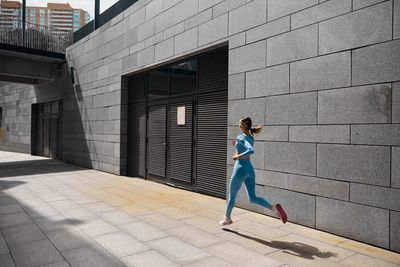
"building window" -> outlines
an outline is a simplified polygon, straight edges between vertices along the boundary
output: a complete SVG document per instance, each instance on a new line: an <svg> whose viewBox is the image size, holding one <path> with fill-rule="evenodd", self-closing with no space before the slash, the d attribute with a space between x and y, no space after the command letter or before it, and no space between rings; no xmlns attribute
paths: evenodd
<svg viewBox="0 0 400 267"><path fill-rule="evenodd" d="M87 13L85 13L85 24L89 23L91 18L90 19L90 15Z"/></svg>

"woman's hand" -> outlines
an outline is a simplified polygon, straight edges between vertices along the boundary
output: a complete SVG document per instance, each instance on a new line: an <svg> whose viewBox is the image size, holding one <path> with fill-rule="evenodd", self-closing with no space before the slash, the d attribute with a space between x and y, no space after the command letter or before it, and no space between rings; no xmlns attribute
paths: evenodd
<svg viewBox="0 0 400 267"><path fill-rule="evenodd" d="M238 153L236 153L232 156L233 160L238 160L240 157Z"/></svg>

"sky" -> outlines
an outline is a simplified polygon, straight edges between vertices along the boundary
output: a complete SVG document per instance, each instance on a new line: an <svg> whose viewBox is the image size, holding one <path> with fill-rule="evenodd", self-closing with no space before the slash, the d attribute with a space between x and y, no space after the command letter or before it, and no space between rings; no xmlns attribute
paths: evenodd
<svg viewBox="0 0 400 267"><path fill-rule="evenodd" d="M82 9L86 11L90 14L92 20L94 16L94 0L26 0L27 6L47 6L47 3L66 3L68 2L73 8ZM118 1L119 0L100 0L100 11L101 13Z"/></svg>

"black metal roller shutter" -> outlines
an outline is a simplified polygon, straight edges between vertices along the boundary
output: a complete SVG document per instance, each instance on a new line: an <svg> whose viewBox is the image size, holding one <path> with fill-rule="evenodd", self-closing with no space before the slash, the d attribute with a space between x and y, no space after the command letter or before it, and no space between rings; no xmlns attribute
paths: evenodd
<svg viewBox="0 0 400 267"><path fill-rule="evenodd" d="M226 47L223 48L219 49L212 52L203 56L200 56L198 60L198 66L199 74L198 89L199 93L210 91L228 91L228 51Z"/></svg>
<svg viewBox="0 0 400 267"><path fill-rule="evenodd" d="M145 177L145 160L146 130L146 103L139 103L135 104L131 104L129 108L128 135L128 175L133 176Z"/></svg>
<svg viewBox="0 0 400 267"><path fill-rule="evenodd" d="M227 165L227 111L228 107L227 98L227 91L216 93L203 95L199 95L198 100L198 110L197 149L197 166L196 185L198 190L221 197L226 197Z"/></svg>
<svg viewBox="0 0 400 267"><path fill-rule="evenodd" d="M165 174L166 154L165 156L166 148L166 105L161 105L159 106L151 106L150 105L148 115L148 175L155 178L165 179Z"/></svg>
<svg viewBox="0 0 400 267"><path fill-rule="evenodd" d="M186 183L191 183L192 179L192 113L192 103L185 103L183 104L174 104L170 106L170 128L169 151L170 155L169 162L169 178L180 181ZM177 125L177 106L185 106L185 125Z"/></svg>
<svg viewBox="0 0 400 267"><path fill-rule="evenodd" d="M227 170L227 125L228 103L228 53L227 48L223 48L199 58L198 90L197 129L196 186L198 191L224 198L226 194Z"/></svg>

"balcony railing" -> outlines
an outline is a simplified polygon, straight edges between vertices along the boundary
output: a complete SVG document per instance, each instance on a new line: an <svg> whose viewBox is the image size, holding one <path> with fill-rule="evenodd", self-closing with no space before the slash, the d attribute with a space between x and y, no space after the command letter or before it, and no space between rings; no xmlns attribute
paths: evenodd
<svg viewBox="0 0 400 267"><path fill-rule="evenodd" d="M23 22L20 20L5 18L0 18L0 44L3 44L22 47L41 51L61 54L65 54L66 48L73 43L73 31L65 31L54 28L28 22L25 22L25 31L23 31Z"/></svg>

